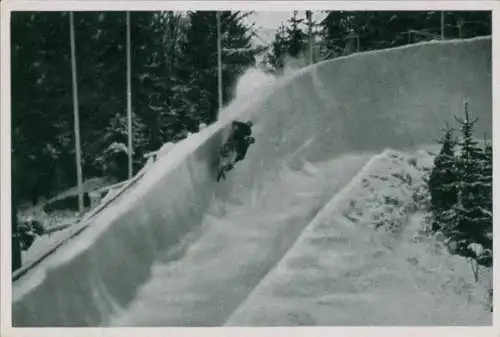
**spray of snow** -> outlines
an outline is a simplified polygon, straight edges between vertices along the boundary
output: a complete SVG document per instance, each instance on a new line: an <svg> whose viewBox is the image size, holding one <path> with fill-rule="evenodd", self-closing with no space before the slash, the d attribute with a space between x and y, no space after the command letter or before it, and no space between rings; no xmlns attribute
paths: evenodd
<svg viewBox="0 0 500 337"><path fill-rule="evenodd" d="M275 77L269 74L268 74L257 68L250 68L242 75L238 81L236 88L236 98L238 98L252 94L255 94L263 88L271 85L275 82Z"/></svg>
<svg viewBox="0 0 500 337"><path fill-rule="evenodd" d="M252 102L257 98L261 97L261 95L281 78L293 76L299 70L306 66L306 61L302 58L295 58L287 56L285 60L285 64L283 74L278 77L268 73L257 67L249 68L238 80L234 91L235 100L237 100L241 103L245 101ZM231 109L225 109L220 113L219 118L221 119L232 118L228 114Z"/></svg>
<svg viewBox="0 0 500 337"><path fill-rule="evenodd" d="M241 109L234 109L226 108L221 111L219 115L219 119L233 119L235 114L244 107L253 102L265 92L264 88L270 88L275 83L276 79L274 76L269 74L258 68L249 68L238 80L234 92L235 98L231 104L233 104L236 100Z"/></svg>
<svg viewBox="0 0 500 337"><path fill-rule="evenodd" d="M298 71L306 66L307 66L307 61L305 57L306 56L300 56L296 58L286 54L284 62L283 76L285 77L292 76Z"/></svg>

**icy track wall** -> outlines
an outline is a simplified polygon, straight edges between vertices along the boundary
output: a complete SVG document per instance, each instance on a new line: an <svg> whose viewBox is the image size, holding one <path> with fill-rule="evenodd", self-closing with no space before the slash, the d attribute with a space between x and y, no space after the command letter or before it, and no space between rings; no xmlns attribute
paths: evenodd
<svg viewBox="0 0 500 337"><path fill-rule="evenodd" d="M491 38L478 38L468 40L426 43L388 50L359 54L318 64L304 69L290 78L279 81L253 102L247 99L234 102L226 109L238 119L253 119L256 142L250 149L245 160L230 173L227 181L217 183L214 178L214 163L217 149L221 144L229 120L221 121L204 130L193 138L182 142L152 167L136 188L97 217L91 227L69 242L31 271L13 284L13 322L15 326L95 326L107 320L111 313L127 305L150 275L150 267L158 253L173 246L189 231L199 225L210 202L225 202L234 191L258 189L264 178L277 174L283 165L300 166L305 160L320 161L346 153L377 152L389 147L399 149L434 143L446 122L454 123L453 115L462 116L463 101L467 100L474 116L479 117L476 132L480 138L484 133L492 137Z"/></svg>

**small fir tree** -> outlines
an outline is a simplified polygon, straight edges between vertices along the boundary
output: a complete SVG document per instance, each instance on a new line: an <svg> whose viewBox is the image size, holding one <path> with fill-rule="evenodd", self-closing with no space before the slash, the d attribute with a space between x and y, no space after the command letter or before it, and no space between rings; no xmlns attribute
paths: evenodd
<svg viewBox="0 0 500 337"><path fill-rule="evenodd" d="M441 141L442 147L440 152L434 161L434 167L430 175L428 186L431 197L431 210L433 214L433 231L441 230L446 231L445 225L448 221L450 217L449 211L453 208L457 201L457 171L455 153L456 140L453 134L453 130L447 126L445 133Z"/></svg>
<svg viewBox="0 0 500 337"><path fill-rule="evenodd" d="M461 151L458 160L458 173L460 181L458 192L458 201L455 207L455 215L453 238L457 245L457 253L469 259L476 279L478 278L478 264L486 248L491 247L491 240L488 239L488 234L491 233L491 217L489 217L487 209L488 205L488 185L485 181L485 158L484 151L478 146L478 142L473 137L472 132L478 119L471 120L468 109L467 103L465 103L465 118L461 120L457 118L457 120L462 126L462 132ZM482 264L487 263L485 260Z"/></svg>

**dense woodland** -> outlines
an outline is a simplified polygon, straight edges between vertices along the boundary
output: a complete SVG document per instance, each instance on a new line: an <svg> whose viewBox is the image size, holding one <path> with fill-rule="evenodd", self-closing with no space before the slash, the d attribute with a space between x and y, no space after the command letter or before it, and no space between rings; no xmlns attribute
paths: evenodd
<svg viewBox="0 0 500 337"><path fill-rule="evenodd" d="M352 53L393 47L430 40L466 38L491 34L491 13L487 11L457 11L453 12L427 11L365 11L361 12L345 11L322 11L321 19L315 20L314 16L319 17L318 13L312 12L311 28L316 42L314 57L315 61L347 55ZM266 59L269 71L276 73L282 72L287 56L297 57L307 48L306 44L309 22L305 17L301 17L295 11L289 21L277 30Z"/></svg>

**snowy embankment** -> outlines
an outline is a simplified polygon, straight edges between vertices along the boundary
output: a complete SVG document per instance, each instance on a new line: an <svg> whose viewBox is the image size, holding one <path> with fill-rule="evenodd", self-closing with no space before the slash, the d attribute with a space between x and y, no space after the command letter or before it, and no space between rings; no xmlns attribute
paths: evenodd
<svg viewBox="0 0 500 337"><path fill-rule="evenodd" d="M426 196L424 177L426 167L431 167L433 157L425 150L410 155L392 151L386 151L373 159L358 175L355 179L331 200L308 226L297 241L275 268L267 275L225 324L232 326L273 325L277 326L302 325L490 325L493 319L486 302L487 288L491 279L491 271L483 270L481 282L476 283L466 260L449 254L443 243L425 234L425 211L421 204Z"/></svg>

